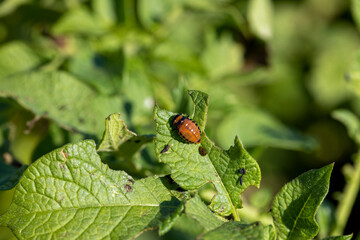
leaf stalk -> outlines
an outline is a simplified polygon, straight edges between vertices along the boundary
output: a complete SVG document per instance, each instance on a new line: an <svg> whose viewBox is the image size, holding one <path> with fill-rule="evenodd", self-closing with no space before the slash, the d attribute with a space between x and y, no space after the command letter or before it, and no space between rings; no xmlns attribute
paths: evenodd
<svg viewBox="0 0 360 240"><path fill-rule="evenodd" d="M347 180L343 194L335 213L336 219L336 224L331 234L332 235L342 235L354 204L356 198L359 191L360 183L360 151L356 156L354 163L354 167L352 176L345 176Z"/></svg>

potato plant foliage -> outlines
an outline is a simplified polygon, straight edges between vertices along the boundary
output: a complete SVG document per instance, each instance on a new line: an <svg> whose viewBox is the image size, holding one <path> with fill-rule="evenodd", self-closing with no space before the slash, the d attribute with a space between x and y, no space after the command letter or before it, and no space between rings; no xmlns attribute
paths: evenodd
<svg viewBox="0 0 360 240"><path fill-rule="evenodd" d="M247 0L20 0L2 0L0 4L0 239L88 239L191 240L195 239L224 240L240 239L249 240L340 240L359 239L360 235L356 212L359 208L360 170L360 36L360 0Z"/></svg>
<svg viewBox="0 0 360 240"><path fill-rule="evenodd" d="M225 151L213 144L206 136L205 129L209 98L207 94L197 91L188 91L194 103L193 119L198 122L202 132L201 144L210 153L204 157L198 153L199 145L185 142L175 134L171 119L176 114L155 107L154 116L156 123L155 152L160 161L169 165L171 169L171 177L176 184L190 192L182 192L172 189L171 185L164 184L161 177L148 177L137 180L123 171L114 171L100 160L94 141L86 140L64 146L38 159L25 170L16 186L13 200L7 212L0 217L0 223L10 228L18 239L45 238L90 239L132 239L144 231L156 227L161 235L169 231L182 214L193 219L204 229L200 236L204 239L217 239L224 235L229 239L311 239L318 233L318 226L315 220L315 213L328 191L332 165L305 173L286 185L274 199L272 210L275 228L271 225L264 226L259 222L247 224L241 222L237 211L242 207L241 194L250 184L259 187L261 174L258 164L245 150L237 136L233 146ZM129 131L117 113L106 119L106 129L99 150L131 151L131 147L121 148L121 145L130 144L132 138L137 138L136 134ZM196 193L207 182L212 184L216 192L208 207ZM241 167L247 170L240 185L238 171ZM167 152L160 152L166 144L170 146ZM137 144L144 144L138 139Z"/></svg>

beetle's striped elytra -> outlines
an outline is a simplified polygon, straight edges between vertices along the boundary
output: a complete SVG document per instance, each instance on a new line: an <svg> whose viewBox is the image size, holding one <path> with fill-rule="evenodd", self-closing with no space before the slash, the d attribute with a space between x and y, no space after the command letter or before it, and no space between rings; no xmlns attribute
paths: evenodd
<svg viewBox="0 0 360 240"><path fill-rule="evenodd" d="M197 144L201 142L201 131L196 122L180 114L174 117L173 124L174 126L177 130L180 137L187 142L191 143L195 143Z"/></svg>

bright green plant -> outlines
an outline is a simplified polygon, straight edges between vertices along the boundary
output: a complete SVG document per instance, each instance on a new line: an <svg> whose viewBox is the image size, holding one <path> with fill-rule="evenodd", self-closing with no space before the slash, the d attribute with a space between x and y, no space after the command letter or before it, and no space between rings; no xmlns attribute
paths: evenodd
<svg viewBox="0 0 360 240"><path fill-rule="evenodd" d="M315 220L315 214L328 191L333 164L304 173L283 187L273 200L271 214L274 220L272 224L264 226L261 222L247 223L241 220L237 212L242 208L241 193L250 185L260 186L260 169L257 163L245 150L238 137L235 138L234 145L225 151L214 145L206 135L205 130L209 98L207 94L197 91L188 91L194 103L194 110L190 117L196 121L203 132L200 144L189 144L182 141L172 127L171 120L174 113L155 107L154 114L156 125L155 150L158 159L170 167L172 182L167 181L165 176L153 176L135 180L125 172L112 170L102 162L97 152L104 151L121 151L124 156L134 152L134 144L144 145L149 139L130 132L118 114L112 114L106 121L106 129L102 141L97 147L93 140L86 140L66 145L45 155L29 166L23 173L16 187L13 201L6 213L0 216L0 225L9 227L19 239L43 238L90 239L132 239L148 229L157 228L159 235L166 234L184 216L195 220L200 227L199 237L203 239L313 239L319 231L319 227ZM217 192L207 207L198 194L200 187L209 182ZM208 154L204 157L198 153L199 145L205 148ZM247 169L240 184L238 169ZM333 239L351 239L351 235L330 238ZM166 145L170 145L168 151L161 153Z"/></svg>
<svg viewBox="0 0 360 240"><path fill-rule="evenodd" d="M267 0L55 0L2 0L0 7L0 240L33 236L37 238L96 238L124 238L177 240L198 239L349 239L352 232L357 240L359 236L356 213L360 180L359 148L359 98L360 1L318 0L283 1ZM171 124L172 117L179 113L193 118L203 131L201 144L187 144L181 140ZM206 157L199 154L200 145L207 151ZM188 88L202 91L190 91L190 98L186 92ZM244 175L239 169L247 169Z"/></svg>

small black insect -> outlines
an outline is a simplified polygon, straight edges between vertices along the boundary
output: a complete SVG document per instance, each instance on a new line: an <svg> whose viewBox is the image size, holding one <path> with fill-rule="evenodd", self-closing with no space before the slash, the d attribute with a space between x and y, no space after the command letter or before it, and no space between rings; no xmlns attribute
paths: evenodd
<svg viewBox="0 0 360 240"><path fill-rule="evenodd" d="M131 185L127 184L124 186L126 191L129 192L131 192L133 188L132 187Z"/></svg>
<svg viewBox="0 0 360 240"><path fill-rule="evenodd" d="M201 156L206 156L207 154L207 152L203 147L199 147L199 152Z"/></svg>
<svg viewBox="0 0 360 240"><path fill-rule="evenodd" d="M162 154L168 151L170 146L168 144L166 145L165 146L161 152Z"/></svg>
<svg viewBox="0 0 360 240"><path fill-rule="evenodd" d="M241 175L239 178L240 185L244 184L243 183L243 176L246 172L245 168L240 168L238 171L239 175L240 173Z"/></svg>

